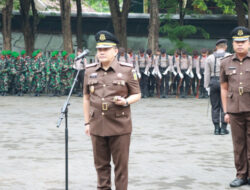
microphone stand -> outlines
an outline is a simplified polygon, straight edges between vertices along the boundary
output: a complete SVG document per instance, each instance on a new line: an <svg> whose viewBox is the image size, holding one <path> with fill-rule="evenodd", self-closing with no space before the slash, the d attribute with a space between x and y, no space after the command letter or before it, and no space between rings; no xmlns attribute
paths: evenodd
<svg viewBox="0 0 250 190"><path fill-rule="evenodd" d="M70 105L69 101L72 94L74 88L77 81L77 80L80 70L77 70L77 73L74 79L74 81L71 87L70 91L66 100L61 110L61 113L57 123L57 127L59 128L64 117L65 117L65 189L68 190L68 106ZM86 56L82 57L83 58Z"/></svg>

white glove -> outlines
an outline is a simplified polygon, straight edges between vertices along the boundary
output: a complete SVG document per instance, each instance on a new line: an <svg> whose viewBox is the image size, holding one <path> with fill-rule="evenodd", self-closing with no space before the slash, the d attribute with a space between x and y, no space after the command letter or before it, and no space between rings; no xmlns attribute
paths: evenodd
<svg viewBox="0 0 250 190"><path fill-rule="evenodd" d="M183 79L184 77L182 73L179 73L180 78Z"/></svg>
<svg viewBox="0 0 250 190"><path fill-rule="evenodd" d="M144 74L148 76L150 75L149 71L145 71Z"/></svg>
<svg viewBox="0 0 250 190"><path fill-rule="evenodd" d="M153 68L152 75L156 75L157 74L155 70L155 68L154 70Z"/></svg>
<svg viewBox="0 0 250 190"><path fill-rule="evenodd" d="M201 74L198 73L197 76L200 81L201 78Z"/></svg>
<svg viewBox="0 0 250 190"><path fill-rule="evenodd" d="M191 71L189 75L191 77L189 78L194 78L194 75L192 71Z"/></svg>
<svg viewBox="0 0 250 190"><path fill-rule="evenodd" d="M174 70L173 69L173 73L176 77L177 74L178 73Z"/></svg>
<svg viewBox="0 0 250 190"><path fill-rule="evenodd" d="M210 88L209 87L205 89L207 90L209 97L210 95Z"/></svg>
<svg viewBox="0 0 250 190"><path fill-rule="evenodd" d="M160 80L162 77L162 76L160 72L157 73L157 74Z"/></svg>
<svg viewBox="0 0 250 190"><path fill-rule="evenodd" d="M141 76L140 72L137 73L139 80L141 77Z"/></svg>
<svg viewBox="0 0 250 190"><path fill-rule="evenodd" d="M167 75L167 74L169 70L170 69L166 69L163 74L163 75Z"/></svg>

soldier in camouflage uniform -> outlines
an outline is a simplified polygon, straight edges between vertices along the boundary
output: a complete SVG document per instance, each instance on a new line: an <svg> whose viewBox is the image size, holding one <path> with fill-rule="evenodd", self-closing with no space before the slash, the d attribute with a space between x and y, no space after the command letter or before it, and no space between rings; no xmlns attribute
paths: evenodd
<svg viewBox="0 0 250 190"><path fill-rule="evenodd" d="M15 91L16 91L18 96L23 96L23 94L25 86L25 74L27 70L27 68L25 64L22 60L23 59L20 59L19 53L15 52L14 51L13 56L16 60L15 68L16 72L15 83Z"/></svg>
<svg viewBox="0 0 250 190"><path fill-rule="evenodd" d="M30 65L29 71L30 73L29 79L30 83L31 91L34 92L34 96L40 96L43 90L45 85L44 86L45 80L45 62L43 62L41 55L42 55L40 50L38 50L33 52L32 57L33 57L32 62Z"/></svg>
<svg viewBox="0 0 250 190"><path fill-rule="evenodd" d="M26 56L26 52L27 51L23 50L19 53L21 54L20 59L22 63L24 66L25 68L26 66L26 71L24 73L25 78L23 92L28 92L29 88L29 67L31 60L29 56Z"/></svg>
<svg viewBox="0 0 250 190"><path fill-rule="evenodd" d="M61 78L60 80L61 71L62 65L61 67L60 59L58 57L58 51L53 51L51 55L52 56L49 61L48 63L47 70L47 77L49 90L52 92L52 96L60 96L61 84Z"/></svg>
<svg viewBox="0 0 250 190"><path fill-rule="evenodd" d="M5 50L1 52L2 56L1 54L0 65L0 91L2 96L6 96L8 91L8 86L9 88L8 83L9 85L8 80L9 67L8 64L10 62L5 61L7 60L7 51Z"/></svg>
<svg viewBox="0 0 250 190"><path fill-rule="evenodd" d="M18 58L17 54L19 53L15 52L11 52L11 51L7 53L7 60L9 67L9 73L8 77L9 87L9 91L11 94L15 94L16 84L15 85L17 71L16 70L17 56Z"/></svg>
<svg viewBox="0 0 250 190"><path fill-rule="evenodd" d="M32 77L31 84L33 93L34 91L34 96L40 96L45 86L45 63L42 58L42 52L39 50L37 50L33 55L33 63L32 61L30 72Z"/></svg>
<svg viewBox="0 0 250 190"><path fill-rule="evenodd" d="M68 94L72 84L73 80L73 75L71 59L68 55L69 54L65 51L63 51L62 54L62 65L61 78L62 86L62 90L64 90L64 95L67 95Z"/></svg>

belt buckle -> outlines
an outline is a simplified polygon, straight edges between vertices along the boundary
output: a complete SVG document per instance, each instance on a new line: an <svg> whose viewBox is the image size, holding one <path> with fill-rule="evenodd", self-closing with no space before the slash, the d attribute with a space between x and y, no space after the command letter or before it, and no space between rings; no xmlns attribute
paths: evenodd
<svg viewBox="0 0 250 190"><path fill-rule="evenodd" d="M103 111L107 111L108 109L108 103L102 103L102 109Z"/></svg>
<svg viewBox="0 0 250 190"><path fill-rule="evenodd" d="M242 95L244 92L243 87L239 87L239 95Z"/></svg>

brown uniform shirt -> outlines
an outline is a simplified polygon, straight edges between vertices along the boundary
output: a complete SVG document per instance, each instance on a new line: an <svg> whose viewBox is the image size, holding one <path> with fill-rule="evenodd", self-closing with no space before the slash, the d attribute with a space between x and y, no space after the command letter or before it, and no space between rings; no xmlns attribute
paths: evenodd
<svg viewBox="0 0 250 190"><path fill-rule="evenodd" d="M236 54L231 55L226 57L221 60L220 73L220 77L221 83L227 82L228 84L227 105L227 112L231 113L250 112L250 54L249 52L245 58L244 58L242 62L236 57Z"/></svg>
<svg viewBox="0 0 250 190"><path fill-rule="evenodd" d="M135 70L133 69L133 65L128 63L119 62L115 59L107 71L102 68L100 63L95 63L90 65L86 67L84 82L84 94L90 95L90 133L94 135L103 136L110 136L121 135L131 133L132 129L131 115L130 106L126 107L114 104L113 101L115 96L121 96L125 98L131 95L140 93L140 89Z"/></svg>

